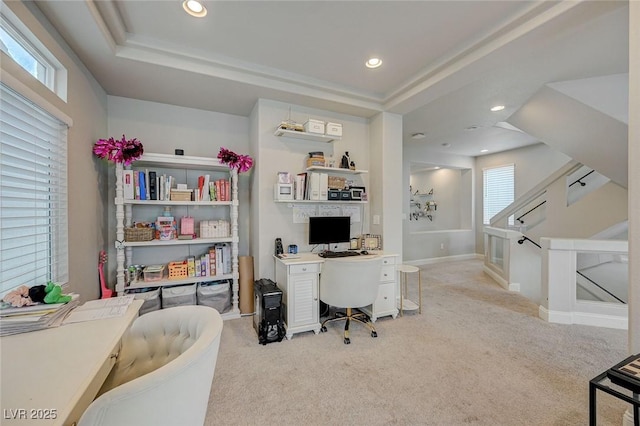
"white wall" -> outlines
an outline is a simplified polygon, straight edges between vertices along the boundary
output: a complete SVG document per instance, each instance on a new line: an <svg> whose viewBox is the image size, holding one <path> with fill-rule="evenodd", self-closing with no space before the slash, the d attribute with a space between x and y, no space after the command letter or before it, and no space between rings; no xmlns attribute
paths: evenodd
<svg viewBox="0 0 640 426"><path fill-rule="evenodd" d="M483 169L511 164L515 164L515 199L535 186L571 159L565 154L558 152L543 144L534 145L490 155L477 157L475 163L475 191L477 201L475 205L475 220L478 225L475 234L475 252L484 254L483 219L483 205L482 201L483 189Z"/></svg>
<svg viewBox="0 0 640 426"><path fill-rule="evenodd" d="M3 3L1 7L10 9L56 57L68 70L67 102L63 101L19 67L5 55L0 62L4 82L10 77L26 87L43 100L38 102L47 109L56 109L72 119L73 124L68 133L68 180L69 262L70 291L79 293L82 301L99 297L99 286L97 270L99 248L105 247L107 234L106 211L107 199L103 179L104 165L97 161L92 153L93 143L106 132L107 125L106 110L107 101L105 93L71 50L35 6L12 1Z"/></svg>
<svg viewBox="0 0 640 426"><path fill-rule="evenodd" d="M283 245L297 244L300 251L310 251L312 246L308 245L308 224L293 224L293 209L286 203L274 203L273 188L279 171L295 174L305 171L306 159L310 151L323 151L325 156L332 155L338 161L346 150L358 169L368 170L370 161L368 148L369 132L367 120L361 118L308 108L270 100L260 99L251 116L251 126L252 132L251 139L257 164L252 181L253 230L257 230L251 239L252 243L251 250L254 257L255 279L266 278L275 279L273 255L275 238L282 238ZM289 108L291 108L291 119L302 123L310 117L325 121L343 123L343 136L341 140L330 143L303 140L275 136L274 131L279 124L289 116ZM363 223L352 225L352 236L368 231L369 207L362 204ZM369 174L357 176L365 187L369 187Z"/></svg>
<svg viewBox="0 0 640 426"><path fill-rule="evenodd" d="M245 117L118 97L108 96L108 131L100 137L120 137L124 134L128 138L137 138L142 142L145 152L174 154L175 149L184 149L184 155L208 157L216 157L221 146L240 154L250 154L249 133L249 119ZM250 178L247 173L239 175L239 255L247 255L249 251L250 221ZM109 167L109 201L114 199L115 180L114 167ZM109 229L115 229L115 206L109 202ZM110 253L115 260L115 231L108 234ZM115 262L110 262L109 277L115 281Z"/></svg>
<svg viewBox="0 0 640 426"><path fill-rule="evenodd" d="M475 251L474 216L472 209L475 199L473 180L474 159L470 157L430 152L424 144L410 143L404 145L403 156L403 198L402 202L403 220L403 254L404 260L415 264L438 258L456 257L473 255ZM438 204L438 210L434 218L434 222L427 224L428 219L423 218L417 223L409 220L410 209L409 200L410 170L412 162L424 163L459 170L459 174L456 178L462 184L458 186L459 196L459 202L455 204L452 199L450 209L455 210L453 214L459 226L450 227L444 226L442 221L438 222L438 217L444 217L451 213L442 208L438 199L441 194L448 198L441 188L450 185L443 180L434 185L434 198Z"/></svg>
<svg viewBox="0 0 640 426"><path fill-rule="evenodd" d="M411 173L410 182L413 193L425 194L433 190L433 195L413 195L413 201L420 203L419 207L415 205L411 207L410 212L424 211L425 202L434 201L438 207L430 212L434 220L430 220L426 216L422 216L415 220L411 217L408 224L409 232L451 230L456 229L469 228L471 213L472 213L469 195L472 184L463 178L469 174L467 170L441 168L437 170L430 170ZM464 199L461 194L465 194Z"/></svg>

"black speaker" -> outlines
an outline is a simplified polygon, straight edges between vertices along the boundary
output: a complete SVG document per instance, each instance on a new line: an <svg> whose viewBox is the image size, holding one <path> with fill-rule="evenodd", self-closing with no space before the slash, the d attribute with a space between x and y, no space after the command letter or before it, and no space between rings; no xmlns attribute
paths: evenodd
<svg viewBox="0 0 640 426"><path fill-rule="evenodd" d="M259 343L264 345L274 342L280 342L285 335L285 331L282 314L282 292L273 281L264 278L254 282L255 311L253 325L258 335Z"/></svg>

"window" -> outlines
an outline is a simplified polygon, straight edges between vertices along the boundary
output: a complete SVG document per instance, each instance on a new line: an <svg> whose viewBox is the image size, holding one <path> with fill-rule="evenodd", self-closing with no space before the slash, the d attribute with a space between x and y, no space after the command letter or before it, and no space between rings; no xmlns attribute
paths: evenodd
<svg viewBox="0 0 640 426"><path fill-rule="evenodd" d="M0 164L0 295L23 284L29 286L43 284L50 280L63 285L68 281L67 168L67 125L1 83L0 88Z"/></svg>
<svg viewBox="0 0 640 426"><path fill-rule="evenodd" d="M66 102L67 71L57 59L8 8L3 8L0 17L0 49L30 74Z"/></svg>
<svg viewBox="0 0 640 426"><path fill-rule="evenodd" d="M508 206L514 201L514 164L491 168L487 168L483 170L483 224L488 225L492 217ZM509 225L513 225L514 221L513 216L509 216Z"/></svg>

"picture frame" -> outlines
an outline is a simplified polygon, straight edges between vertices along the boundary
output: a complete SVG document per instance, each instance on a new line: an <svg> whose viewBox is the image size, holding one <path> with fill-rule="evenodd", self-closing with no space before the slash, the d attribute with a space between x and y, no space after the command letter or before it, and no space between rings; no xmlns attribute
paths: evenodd
<svg viewBox="0 0 640 426"><path fill-rule="evenodd" d="M360 248L366 250L382 250L381 235L367 234L363 234L360 239Z"/></svg>

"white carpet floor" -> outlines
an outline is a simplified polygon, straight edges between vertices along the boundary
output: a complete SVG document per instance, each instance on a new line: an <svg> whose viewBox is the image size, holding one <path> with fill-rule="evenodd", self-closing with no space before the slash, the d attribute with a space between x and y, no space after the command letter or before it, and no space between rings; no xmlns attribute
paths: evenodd
<svg viewBox="0 0 640 426"><path fill-rule="evenodd" d="M297 334L289 341L260 345L250 317L225 322L207 416L206 425L467 425L588 425L588 380L627 357L627 331L546 323L537 316L538 306L520 295L505 291L482 272L482 262L474 260L422 266L423 314L413 311L395 319L387 316L376 321L379 338L371 338L364 327L353 324L350 345L343 345L340 323L330 325L328 332L317 335L311 332ZM598 393L598 425L620 425L627 405L608 395ZM409 284L415 299L417 286L415 281Z"/></svg>

